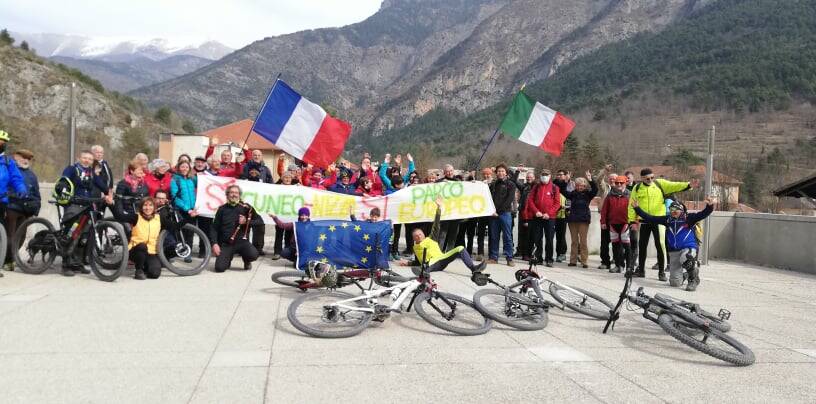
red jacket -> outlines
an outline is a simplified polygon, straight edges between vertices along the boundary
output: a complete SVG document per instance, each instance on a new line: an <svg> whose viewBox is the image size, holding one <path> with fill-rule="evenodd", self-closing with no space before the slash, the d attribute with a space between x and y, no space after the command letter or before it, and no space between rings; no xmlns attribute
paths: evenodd
<svg viewBox="0 0 816 404"><path fill-rule="evenodd" d="M522 219L529 220L536 218L536 213L548 214L551 219L555 219L560 206L560 189L551 182L546 184L540 183L536 183L533 187L530 192L522 213Z"/></svg>
<svg viewBox="0 0 816 404"><path fill-rule="evenodd" d="M601 225L622 224L628 224L629 195L628 191L624 194L617 194L609 193L603 201L600 216L600 221Z"/></svg>
<svg viewBox="0 0 816 404"><path fill-rule="evenodd" d="M166 191L169 198L172 178L173 174L168 171L164 175L161 179L157 178L152 172L149 173L145 176L144 181L147 186L149 194L153 198L159 189Z"/></svg>
<svg viewBox="0 0 816 404"><path fill-rule="evenodd" d="M248 149L243 149L244 157L243 162L231 162L227 164L222 162L220 167L219 176L228 177L238 178L242 175L243 171L243 164L245 164L251 160L252 150ZM210 145L207 150L206 149L205 158L209 158L213 154L214 150L214 146Z"/></svg>

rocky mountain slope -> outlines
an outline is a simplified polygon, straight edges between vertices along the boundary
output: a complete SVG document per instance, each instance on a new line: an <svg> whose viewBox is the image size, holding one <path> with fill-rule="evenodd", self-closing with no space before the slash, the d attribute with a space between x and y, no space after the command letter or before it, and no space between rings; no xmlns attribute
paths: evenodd
<svg viewBox="0 0 816 404"><path fill-rule="evenodd" d="M43 181L52 181L56 179L64 166L72 159L68 155L68 124L71 81L78 83L75 93L77 140L77 151L100 143L108 148L108 156L114 167L122 167L125 161L138 151L154 151L158 143L158 134L170 129L149 117L149 111L138 102L130 98L98 89L98 83L91 86L88 78L68 69L64 69L30 52L4 44L0 44L0 104L0 128L10 133L12 138L12 149L27 148L35 152L34 168Z"/></svg>
<svg viewBox="0 0 816 404"><path fill-rule="evenodd" d="M605 45L645 31L656 31L681 18L711 0L390 0L384 2L380 10L365 21L340 28L312 30L261 40L189 75L135 91L133 95L152 105L168 105L194 119L202 128L251 116L257 111L275 75L281 72L284 79L312 100L333 106L342 117L351 120L356 132L381 133L386 130L401 127L437 108L445 108L467 113L486 107L508 95L521 83L547 77L574 58Z"/></svg>

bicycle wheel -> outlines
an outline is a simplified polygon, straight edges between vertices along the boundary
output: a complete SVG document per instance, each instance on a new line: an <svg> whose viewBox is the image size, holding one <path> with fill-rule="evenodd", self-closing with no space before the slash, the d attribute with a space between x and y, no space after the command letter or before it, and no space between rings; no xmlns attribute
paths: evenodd
<svg viewBox="0 0 816 404"><path fill-rule="evenodd" d="M271 275L271 280L276 283L281 285L295 287L299 287L302 282L309 280L304 271L294 270L277 271Z"/></svg>
<svg viewBox="0 0 816 404"><path fill-rule="evenodd" d="M528 297L515 292L493 289L481 289L474 294L473 303L484 315L502 324L522 330L531 331L543 329L548 323L548 314L546 308Z"/></svg>
<svg viewBox="0 0 816 404"><path fill-rule="evenodd" d="M183 242L178 239L178 232L163 230L159 237L157 246L165 246L159 249L158 254L160 260L163 266L173 273L180 276L189 276L196 275L203 271L208 264L212 256L211 245L209 240L205 233L197 227L189 223L182 226L181 231L186 233ZM194 251L201 246L200 241L203 241L204 250Z"/></svg>
<svg viewBox="0 0 816 404"><path fill-rule="evenodd" d="M442 292L433 291L429 293L425 291L417 297L414 304L417 314L426 321L439 328L456 334L472 336L484 334L492 328L492 320L477 309L471 301L462 297Z"/></svg>
<svg viewBox="0 0 816 404"><path fill-rule="evenodd" d="M115 280L123 273L126 268L128 263L127 259L128 255L127 245L123 241L128 239L121 224L104 220L96 223L93 234L89 235L86 248L91 269L96 276L102 281L111 282Z"/></svg>
<svg viewBox="0 0 816 404"><path fill-rule="evenodd" d="M348 293L336 291L320 291L315 293L305 294L294 300L289 306L287 312L287 317L290 323L297 329L309 335L320 338L343 338L357 335L365 329L371 321L372 313L337 307L332 304L339 301L357 297ZM347 306L368 308L367 304L362 300L346 303Z"/></svg>
<svg viewBox="0 0 816 404"><path fill-rule="evenodd" d="M13 236L12 241L12 252L16 265L24 272L30 274L41 274L51 267L58 253L59 249L58 243L55 236L55 231L53 226L49 221L44 218L38 217L32 217L22 223Z"/></svg>
<svg viewBox="0 0 816 404"><path fill-rule="evenodd" d="M610 317L610 312L615 306L605 299L594 293L580 288L558 284L551 282L549 288L550 294L560 303L573 310L591 317L602 320L608 320ZM567 287L575 291L567 289Z"/></svg>
<svg viewBox="0 0 816 404"><path fill-rule="evenodd" d="M755 357L752 351L733 337L713 328L705 330L687 322L675 315L665 312L658 317L658 323L669 335L688 346L715 358L740 366L752 365L755 361Z"/></svg>

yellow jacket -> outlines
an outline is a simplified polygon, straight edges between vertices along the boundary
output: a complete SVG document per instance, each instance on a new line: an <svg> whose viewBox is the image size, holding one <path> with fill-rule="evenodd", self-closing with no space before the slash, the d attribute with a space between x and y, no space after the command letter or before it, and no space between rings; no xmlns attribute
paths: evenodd
<svg viewBox="0 0 816 404"><path fill-rule="evenodd" d="M675 182L662 179L655 179L650 186L642 183L637 184L632 188L630 196L629 213L629 223L638 221L638 216L635 212L632 206L632 201L637 200L640 208L647 214L655 216L666 216L665 196L678 192L682 192L691 188L689 182Z"/></svg>
<svg viewBox="0 0 816 404"><path fill-rule="evenodd" d="M157 243L161 229L161 220L159 214L154 214L151 220L145 219L142 215L138 215L138 220L132 231L132 235L128 247L129 249L139 244L146 243L148 254L153 255L157 254Z"/></svg>
<svg viewBox="0 0 816 404"><path fill-rule="evenodd" d="M420 263L424 257L425 263L433 263L444 255L438 243L429 237L426 237L422 242L413 245L413 250L416 258Z"/></svg>

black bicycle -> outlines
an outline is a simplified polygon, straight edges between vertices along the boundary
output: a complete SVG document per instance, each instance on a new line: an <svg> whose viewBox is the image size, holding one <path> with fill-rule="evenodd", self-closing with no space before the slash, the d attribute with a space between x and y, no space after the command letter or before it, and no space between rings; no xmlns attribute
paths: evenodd
<svg viewBox="0 0 816 404"><path fill-rule="evenodd" d="M192 224L184 221L176 208L169 203L160 209L169 209L170 227L162 230L158 240L159 250L158 255L162 265L172 272L180 276L198 275L208 264L212 256L211 243L204 231Z"/></svg>
<svg viewBox="0 0 816 404"><path fill-rule="evenodd" d="M490 283L499 288L479 289L473 296L473 301L477 308L493 320L518 329L529 331L543 329L548 323L548 312L550 307L557 307L563 310L567 308L596 319L607 320L613 304L594 292L571 286L540 276L535 270L536 266L535 260L531 260L528 269L516 270L515 277L517 282L507 286L494 282L487 273L474 273L471 279L480 287ZM550 283L546 290L541 286L545 283ZM546 298L547 294L553 297L556 301Z"/></svg>
<svg viewBox="0 0 816 404"><path fill-rule="evenodd" d="M52 223L41 217L32 217L23 222L13 236L12 251L16 264L23 272L31 274L41 274L51 267L58 255L65 261L70 261L74 256L80 260L77 264L88 263L95 275L101 280L111 282L117 279L124 271L127 266L127 238L124 228L120 223L102 218L101 208L104 203L104 198L91 198L73 197L71 203L83 207L71 218L64 219L64 213L58 207L59 229L55 229ZM48 203L56 204L55 200Z"/></svg>
<svg viewBox="0 0 816 404"><path fill-rule="evenodd" d="M731 329L731 325L727 322L731 314L728 310L722 309L715 315L702 309L697 304L680 300L667 295L655 294L654 297L647 295L641 286L634 292L630 291L634 272L628 269L625 274L625 284L615 308L610 312L610 317L603 330L603 334L613 328L625 300L644 310L643 317L660 325L663 330L679 341L699 351L718 359L740 366L746 366L755 363L754 353L746 346L726 333Z"/></svg>

